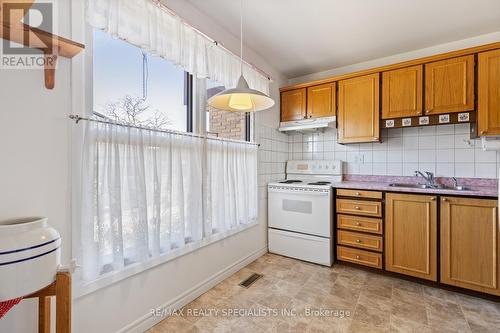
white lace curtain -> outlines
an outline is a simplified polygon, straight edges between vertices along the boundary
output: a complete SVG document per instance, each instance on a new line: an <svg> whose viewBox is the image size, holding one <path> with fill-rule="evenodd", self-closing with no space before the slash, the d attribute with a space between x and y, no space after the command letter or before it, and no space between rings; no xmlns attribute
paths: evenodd
<svg viewBox="0 0 500 333"><path fill-rule="evenodd" d="M214 81L221 83L228 88L235 86L240 74L240 63L239 58L228 52L191 27L183 23L178 16L162 8L152 0L86 0L87 23L95 28L103 30L118 38L123 39L149 53L157 55L180 67L199 78L208 78ZM269 80L249 65L244 64L243 73L250 87L265 93L269 95Z"/></svg>
<svg viewBox="0 0 500 333"><path fill-rule="evenodd" d="M106 273L119 271L132 264L145 262L189 245L193 248L214 236L257 222L257 149L254 145L175 134L94 122L86 122L82 175L82 218L80 223L82 276L83 281L92 281Z"/></svg>

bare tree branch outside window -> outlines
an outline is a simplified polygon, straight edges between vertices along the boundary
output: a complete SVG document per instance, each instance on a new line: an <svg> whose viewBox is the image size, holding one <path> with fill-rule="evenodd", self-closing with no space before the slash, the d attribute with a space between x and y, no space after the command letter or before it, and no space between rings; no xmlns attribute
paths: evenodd
<svg viewBox="0 0 500 333"><path fill-rule="evenodd" d="M106 104L105 109L105 115L117 122L126 123L134 126L143 127L149 127L157 129L167 129L168 125L171 125L171 122L166 115L158 110L150 110L150 105L147 105L145 100L140 97L133 97L129 95L126 95L119 100Z"/></svg>

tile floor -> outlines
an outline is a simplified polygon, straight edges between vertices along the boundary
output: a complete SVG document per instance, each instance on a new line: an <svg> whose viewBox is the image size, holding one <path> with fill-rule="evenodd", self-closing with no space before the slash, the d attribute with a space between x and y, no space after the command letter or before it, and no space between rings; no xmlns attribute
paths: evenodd
<svg viewBox="0 0 500 333"><path fill-rule="evenodd" d="M327 268L267 253L213 288L185 307L180 314L168 317L151 329L149 333L182 332L334 332L490 332L500 332L500 304L370 272L339 264ZM254 272L265 275L248 289L238 286L239 282ZM229 315L229 311L243 311L238 315ZM215 308L220 312L215 314Z"/></svg>

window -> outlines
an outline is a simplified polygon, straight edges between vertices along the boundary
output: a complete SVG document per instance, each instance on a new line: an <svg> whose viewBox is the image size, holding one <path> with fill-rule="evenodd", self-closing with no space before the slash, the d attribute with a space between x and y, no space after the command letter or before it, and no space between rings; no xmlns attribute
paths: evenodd
<svg viewBox="0 0 500 333"><path fill-rule="evenodd" d="M234 112L218 110L213 109L207 106L206 112L207 130L208 134L222 138L250 141L250 115L247 113ZM224 86L214 81L207 79L207 100L216 94L226 89Z"/></svg>
<svg viewBox="0 0 500 333"><path fill-rule="evenodd" d="M108 34L99 30L93 30L93 91L94 111L97 116L131 124L132 125L153 127L160 129L171 129L181 131L192 131L192 109L191 104L192 78L184 70L177 68L162 58L144 53L141 49L122 40L113 38Z"/></svg>
<svg viewBox="0 0 500 333"><path fill-rule="evenodd" d="M143 53L141 49L123 40L113 38L103 31L89 31L88 37L93 39L88 55L93 68L89 73L89 100L95 116L108 120L124 122L133 125L128 128L105 122L85 122L85 134L82 145L81 163L77 163L80 183L75 188L82 207L74 242L76 255L82 266L77 294L82 295L216 241L258 223L257 194L257 146L224 140L207 140L199 136L152 131L139 128L145 126L160 129L193 132L193 125L207 124L211 130L216 130L219 138L250 139L250 115L212 110L210 114L206 105L196 106L197 113L193 114L193 101L205 100L205 95L225 88L208 80L193 80L192 76L162 58ZM203 88L194 96L193 82L198 82ZM215 120L218 115L222 120L217 129ZM204 126L199 126L199 131L204 132Z"/></svg>

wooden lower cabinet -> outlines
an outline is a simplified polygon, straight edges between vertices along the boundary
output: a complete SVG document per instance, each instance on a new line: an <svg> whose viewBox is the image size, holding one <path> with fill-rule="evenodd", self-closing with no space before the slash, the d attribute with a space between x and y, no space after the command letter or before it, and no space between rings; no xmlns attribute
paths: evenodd
<svg viewBox="0 0 500 333"><path fill-rule="evenodd" d="M477 199L454 197L442 197L441 202L440 236L441 262L441 282L447 284L474 290L495 295L500 295L500 267L499 263L500 255L498 217L498 200Z"/></svg>
<svg viewBox="0 0 500 333"><path fill-rule="evenodd" d="M337 246L337 259L375 268L382 269L382 254L373 252L341 246Z"/></svg>
<svg viewBox="0 0 500 333"><path fill-rule="evenodd" d="M435 196L425 195L418 195L386 193L385 218L385 266L386 270L433 281L437 281L437 201Z"/></svg>
<svg viewBox="0 0 500 333"><path fill-rule="evenodd" d="M342 230L338 230L337 235L337 243L343 245L355 247L363 249L375 251L382 252L383 248L383 242L382 237L368 234L349 231Z"/></svg>
<svg viewBox="0 0 500 333"><path fill-rule="evenodd" d="M381 202L373 201L356 200L346 199L337 199L336 204L338 214L339 213L353 214L369 216L380 217L382 216L382 206Z"/></svg>

